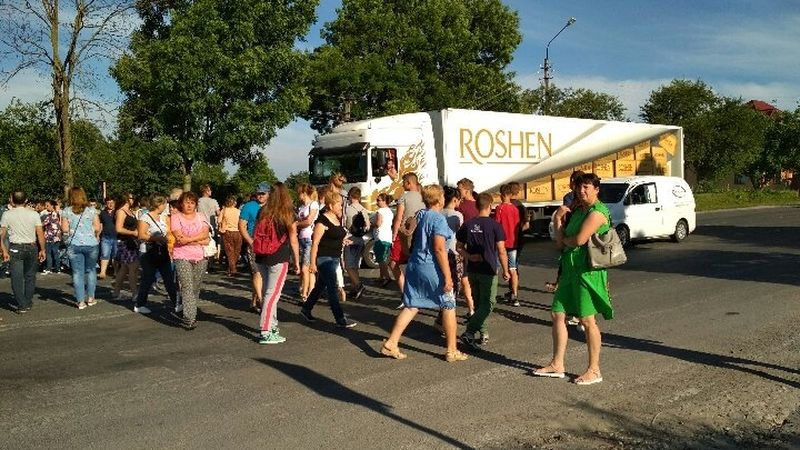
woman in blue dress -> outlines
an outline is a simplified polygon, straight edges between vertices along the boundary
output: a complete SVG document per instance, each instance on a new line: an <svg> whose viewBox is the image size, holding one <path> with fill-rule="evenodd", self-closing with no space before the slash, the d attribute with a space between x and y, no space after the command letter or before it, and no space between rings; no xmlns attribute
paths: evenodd
<svg viewBox="0 0 800 450"><path fill-rule="evenodd" d="M453 290L453 283L448 261L448 241L454 239L454 235L441 212L444 202L443 188L437 185L430 185L423 188L422 195L426 208L417 213L416 222L406 273L405 288L403 294L403 308L397 318L389 337L384 343L380 351L383 355L397 359L404 359L407 355L399 351L399 341L403 333L420 308L441 310L447 345L445 360L451 362L467 360L467 356L456 349L456 327L455 298Z"/></svg>

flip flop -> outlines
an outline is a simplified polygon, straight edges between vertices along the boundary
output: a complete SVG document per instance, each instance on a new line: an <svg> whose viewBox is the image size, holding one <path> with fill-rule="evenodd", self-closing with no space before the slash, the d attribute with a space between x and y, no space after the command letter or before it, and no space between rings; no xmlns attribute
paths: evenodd
<svg viewBox="0 0 800 450"><path fill-rule="evenodd" d="M593 379L589 380L584 380L580 377L575 380L575 384L583 386L595 384L599 383L603 381L603 379L600 373L596 372L591 372L596 375L597 375L597 377Z"/></svg>
<svg viewBox="0 0 800 450"><path fill-rule="evenodd" d="M559 372L555 371L551 372L546 372L542 369L553 368L552 365L548 365L548 366L538 369L532 372L534 376L550 378L555 378L562 379L566 377L565 372Z"/></svg>

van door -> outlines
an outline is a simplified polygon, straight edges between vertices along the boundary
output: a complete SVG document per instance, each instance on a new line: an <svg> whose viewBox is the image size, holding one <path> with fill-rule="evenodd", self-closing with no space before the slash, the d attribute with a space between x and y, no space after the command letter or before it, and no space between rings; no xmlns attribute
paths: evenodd
<svg viewBox="0 0 800 450"><path fill-rule="evenodd" d="M645 183L636 186L630 191L625 202L626 204L626 210L625 219L630 231L631 238L643 238L661 235L664 225L662 210L662 206L658 200L658 193L655 183Z"/></svg>

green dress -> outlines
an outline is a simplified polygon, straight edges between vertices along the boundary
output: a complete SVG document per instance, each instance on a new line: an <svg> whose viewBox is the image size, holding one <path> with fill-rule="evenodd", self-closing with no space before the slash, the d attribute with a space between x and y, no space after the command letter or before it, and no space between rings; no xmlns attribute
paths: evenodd
<svg viewBox="0 0 800 450"><path fill-rule="evenodd" d="M588 266L587 247L583 245L578 247L565 247L562 252L560 262L562 271L559 279L552 306L552 312L560 312L579 317L591 316L599 313L607 320L612 319L614 314L607 286L607 271L603 269L592 270ZM610 229L610 214L608 208L598 200L593 206L585 210L581 209L574 211L564 231L565 237L571 237L578 234L587 216L594 211L602 213L606 218L607 222L598 229L598 233L603 234Z"/></svg>

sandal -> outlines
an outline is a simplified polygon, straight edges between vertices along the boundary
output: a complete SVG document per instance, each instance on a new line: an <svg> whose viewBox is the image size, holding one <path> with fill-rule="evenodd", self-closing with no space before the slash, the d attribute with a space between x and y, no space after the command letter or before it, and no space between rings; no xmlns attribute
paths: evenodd
<svg viewBox="0 0 800 450"><path fill-rule="evenodd" d="M543 367L532 372L534 376L550 378L557 378L562 379L566 377L564 371L560 372L555 369L551 363L550 365ZM548 368L553 370L547 370Z"/></svg>
<svg viewBox="0 0 800 450"><path fill-rule="evenodd" d="M384 340L384 342L380 351L381 354L388 357L400 360L404 359L408 356L400 351L399 348L391 349L387 347Z"/></svg>
<svg viewBox="0 0 800 450"><path fill-rule="evenodd" d="M591 370L586 373L595 375L595 378L589 379L588 380L583 378L583 375L575 379L575 384L584 386L585 385L590 385L599 383L603 381L602 376L599 371Z"/></svg>
<svg viewBox="0 0 800 450"><path fill-rule="evenodd" d="M97 300L92 298L88 299L87 298L86 304L89 306L93 306L97 304Z"/></svg>
<svg viewBox="0 0 800 450"><path fill-rule="evenodd" d="M454 362L463 361L468 359L468 355L465 354L457 350L452 352L447 352L445 355L445 360L448 362Z"/></svg>

